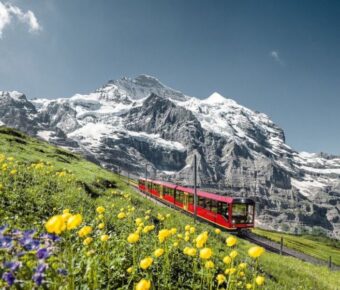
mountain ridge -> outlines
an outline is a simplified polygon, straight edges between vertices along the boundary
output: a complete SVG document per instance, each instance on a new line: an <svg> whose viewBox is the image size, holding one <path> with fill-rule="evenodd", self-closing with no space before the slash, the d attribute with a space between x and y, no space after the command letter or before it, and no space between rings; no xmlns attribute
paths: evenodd
<svg viewBox="0 0 340 290"><path fill-rule="evenodd" d="M207 98L202 100L188 96L163 84L156 78L144 74L135 78L124 78L110 81L92 93L53 100L42 99L30 100L18 93L0 92L0 122L7 126L16 128L60 146L82 153L90 159L112 170L120 169L144 176L145 164L149 164L150 174L165 180L171 180L192 185L192 162L194 154L198 156L199 178L200 185L210 190L233 195L249 196L259 200L258 215L258 223L266 224L268 228L279 228L290 231L312 230L313 226L317 226L332 236L340 238L340 157L325 154L298 152L286 144L284 131L265 114L253 111L215 92Z"/></svg>

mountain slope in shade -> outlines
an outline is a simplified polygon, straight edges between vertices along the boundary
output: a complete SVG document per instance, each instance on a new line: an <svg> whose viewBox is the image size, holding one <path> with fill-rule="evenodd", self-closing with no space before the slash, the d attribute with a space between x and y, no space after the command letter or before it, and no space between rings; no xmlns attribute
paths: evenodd
<svg viewBox="0 0 340 290"><path fill-rule="evenodd" d="M257 223L270 228L292 231L309 230L313 227L318 227L333 236L340 238L340 157L295 151L286 144L283 130L271 121L267 115L253 111L216 93L203 100L187 96L166 86L154 77L142 75L133 79L128 78L112 81L88 95L77 95L67 98L53 100L41 99L30 101L24 95L17 92L0 92L0 124L16 128L55 144L81 152L91 160L113 170L121 169L139 175L145 175L145 164L149 164L148 169L150 175L165 180L170 180L186 184L192 184L192 164L194 154L198 155L199 181L202 187L224 194L255 197L259 202Z"/></svg>

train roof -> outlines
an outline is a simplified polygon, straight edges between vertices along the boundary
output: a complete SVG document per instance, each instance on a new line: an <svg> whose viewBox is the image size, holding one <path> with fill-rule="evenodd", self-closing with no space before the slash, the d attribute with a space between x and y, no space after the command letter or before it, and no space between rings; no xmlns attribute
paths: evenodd
<svg viewBox="0 0 340 290"><path fill-rule="evenodd" d="M199 190L197 190L197 194L198 196L207 198L218 201L229 203L241 203L254 204L254 200L247 198L236 198L224 196ZM194 189L192 188L182 186L166 182L155 180L148 179L147 180L152 182L152 183L164 186L170 188L183 191L192 194L194 194ZM146 179L144 178L140 178L140 179L145 181Z"/></svg>

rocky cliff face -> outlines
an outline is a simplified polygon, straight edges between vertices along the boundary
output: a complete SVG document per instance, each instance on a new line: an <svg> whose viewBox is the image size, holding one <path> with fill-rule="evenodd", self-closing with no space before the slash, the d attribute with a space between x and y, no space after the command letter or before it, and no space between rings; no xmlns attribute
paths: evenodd
<svg viewBox="0 0 340 290"><path fill-rule="evenodd" d="M110 82L89 95L76 95L70 98L52 100L40 99L29 102L23 94L16 92L0 92L0 124L16 128L54 143L82 153L91 160L113 170L121 169L137 175L144 175L146 163L148 166L148 174L157 178L185 184L192 184L192 166L194 155L198 156L199 178L200 187L228 195L253 197L258 201L257 216L257 223L264 227L296 232L303 230L321 229L331 236L340 238L340 157L295 151L286 144L283 130L276 125L264 114L252 111L216 93L204 100L187 96L164 85L153 77L143 75L133 79L127 78Z"/></svg>

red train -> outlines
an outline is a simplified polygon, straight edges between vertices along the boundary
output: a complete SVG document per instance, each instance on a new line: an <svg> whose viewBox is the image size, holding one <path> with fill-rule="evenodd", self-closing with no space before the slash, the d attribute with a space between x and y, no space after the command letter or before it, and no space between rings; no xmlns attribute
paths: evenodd
<svg viewBox="0 0 340 290"><path fill-rule="evenodd" d="M236 198L223 196L198 190L197 191L197 215L198 217L225 229L232 230L238 230L255 227L254 226L255 202L251 199L245 198ZM191 214L194 214L194 190L191 188L181 186L165 182L141 178L138 185L139 188L142 192L147 193L167 204L169 204L185 211Z"/></svg>

